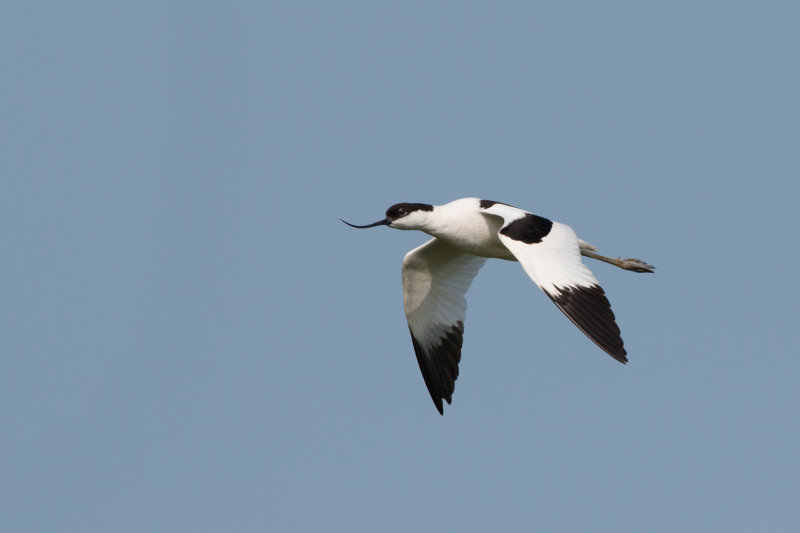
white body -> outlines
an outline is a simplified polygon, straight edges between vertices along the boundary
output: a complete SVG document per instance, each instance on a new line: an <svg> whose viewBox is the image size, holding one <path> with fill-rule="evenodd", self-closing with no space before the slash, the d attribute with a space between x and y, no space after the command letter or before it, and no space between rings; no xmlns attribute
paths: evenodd
<svg viewBox="0 0 800 533"><path fill-rule="evenodd" d="M498 233L504 223L503 219L497 216L487 216L488 210L483 212L479 207L480 200L476 198L464 198L439 206L434 206L434 211L426 214L424 226L419 229L433 236L442 240L462 252L486 258L496 258L514 261L518 260L499 239ZM493 207L501 207L500 204Z"/></svg>

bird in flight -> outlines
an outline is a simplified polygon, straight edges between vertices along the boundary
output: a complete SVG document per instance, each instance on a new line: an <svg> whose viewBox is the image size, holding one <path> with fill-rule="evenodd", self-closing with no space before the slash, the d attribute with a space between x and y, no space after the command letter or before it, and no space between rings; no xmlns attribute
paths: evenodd
<svg viewBox="0 0 800 533"><path fill-rule="evenodd" d="M400 230L420 230L432 236L431 240L407 253L402 264L404 307L418 363L426 386L439 413L443 414L443 399L450 405L459 368L466 310L465 295L475 276L488 257L519 262L528 276L585 335L612 357L623 364L627 362L627 354L609 302L598 281L581 259L581 255L609 263L626 270L650 274L656 268L638 259L611 258L596 253L597 247L579 239L570 226L541 217L504 203L474 198L464 198L439 206L421 203L398 203L389 208L384 219L368 225L358 226L342 220L347 225L360 229L384 225Z"/></svg>

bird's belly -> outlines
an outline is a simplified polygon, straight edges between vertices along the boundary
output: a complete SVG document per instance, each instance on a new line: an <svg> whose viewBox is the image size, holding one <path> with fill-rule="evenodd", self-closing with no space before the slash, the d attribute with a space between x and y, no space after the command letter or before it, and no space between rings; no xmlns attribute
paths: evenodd
<svg viewBox="0 0 800 533"><path fill-rule="evenodd" d="M495 258L513 261L517 260L514 256L502 243L499 239L494 239L494 241L482 242L477 244L462 246L459 248L463 251L477 256L489 258Z"/></svg>
<svg viewBox="0 0 800 533"><path fill-rule="evenodd" d="M463 252L482 257L503 259L513 261L517 260L499 239L498 234L501 225L485 217L480 217L475 224L467 227L463 225L453 232L444 232L434 235Z"/></svg>

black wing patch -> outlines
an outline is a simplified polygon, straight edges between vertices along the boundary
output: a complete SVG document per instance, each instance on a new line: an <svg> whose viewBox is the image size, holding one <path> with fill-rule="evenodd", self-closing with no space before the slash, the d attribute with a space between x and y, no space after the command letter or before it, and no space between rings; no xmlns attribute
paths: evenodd
<svg viewBox="0 0 800 533"><path fill-rule="evenodd" d="M455 383L459 372L458 365L460 361L464 327L461 320L456 325L452 326L439 340L437 344L431 348L426 349L422 347L412 333L412 340L418 363L426 385L433 401L439 413L443 415L443 399L450 405Z"/></svg>
<svg viewBox="0 0 800 533"><path fill-rule="evenodd" d="M560 293L554 294L546 293L553 301L575 325L595 343L615 359L622 363L628 362L619 329L616 323L614 314L602 288L596 284L588 287L574 286L559 289Z"/></svg>
<svg viewBox="0 0 800 533"><path fill-rule="evenodd" d="M528 213L521 218L514 220L501 229L500 233L512 239L528 244L540 243L544 237L550 233L553 223L551 220Z"/></svg>

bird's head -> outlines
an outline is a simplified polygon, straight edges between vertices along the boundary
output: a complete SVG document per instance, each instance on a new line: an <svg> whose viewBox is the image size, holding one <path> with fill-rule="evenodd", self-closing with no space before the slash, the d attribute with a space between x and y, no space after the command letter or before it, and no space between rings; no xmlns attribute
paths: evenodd
<svg viewBox="0 0 800 533"><path fill-rule="evenodd" d="M397 229L410 230L418 230L423 229L429 213L433 211L433 206L429 204L417 203L398 203L387 209L385 218L374 223L362 226L355 225L340 219L346 224L352 227L361 229L384 225Z"/></svg>

